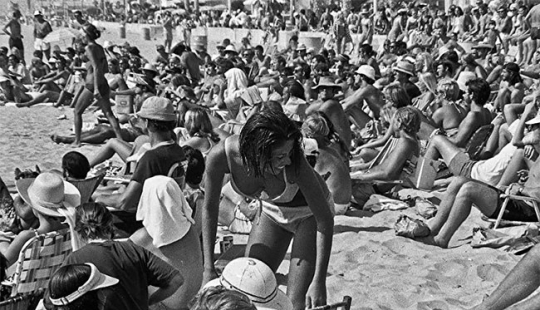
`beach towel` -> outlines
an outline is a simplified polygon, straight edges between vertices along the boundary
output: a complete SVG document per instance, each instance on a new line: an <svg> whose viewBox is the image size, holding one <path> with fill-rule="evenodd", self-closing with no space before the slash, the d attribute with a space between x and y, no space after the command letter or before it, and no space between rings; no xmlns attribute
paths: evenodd
<svg viewBox="0 0 540 310"><path fill-rule="evenodd" d="M195 223L192 217L192 210L186 200L182 191L174 179L164 176L159 175L148 179L144 183L143 189L137 210L136 219L142 222L148 233L152 237L154 246L159 247L170 244L183 238L188 232L192 224Z"/></svg>
<svg viewBox="0 0 540 310"><path fill-rule="evenodd" d="M409 208L409 206L406 202L390 198L377 194L372 194L368 201L365 204L363 209L368 211L377 212L388 210L396 211L397 210L401 210Z"/></svg>
<svg viewBox="0 0 540 310"><path fill-rule="evenodd" d="M538 243L538 227L532 223L528 225L524 225L504 228L496 229L491 229L480 227L474 228L473 231L471 246L473 248L487 247L494 248L499 248L512 253L517 254L529 249L533 246Z"/></svg>

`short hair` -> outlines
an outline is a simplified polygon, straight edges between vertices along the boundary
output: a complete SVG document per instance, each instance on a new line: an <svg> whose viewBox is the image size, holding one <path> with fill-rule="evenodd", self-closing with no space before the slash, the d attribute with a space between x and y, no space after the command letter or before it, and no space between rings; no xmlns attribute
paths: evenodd
<svg viewBox="0 0 540 310"><path fill-rule="evenodd" d="M82 154L76 151L72 151L65 154L62 158L62 168L68 176L77 179L86 179L87 175L90 170L90 165L88 159Z"/></svg>
<svg viewBox="0 0 540 310"><path fill-rule="evenodd" d="M257 310L256 306L251 301L248 297L240 292L234 290L230 290L222 286L210 286L212 287L203 288L195 297L191 303L190 310Z"/></svg>
<svg viewBox="0 0 540 310"><path fill-rule="evenodd" d="M410 134L416 134L420 130L421 120L420 112L416 108L409 106L403 107L398 109L395 114L395 119L400 121L401 129Z"/></svg>
<svg viewBox="0 0 540 310"><path fill-rule="evenodd" d="M289 94L300 99L305 100L305 91L303 86L298 81L294 80L291 80L287 83L286 88L287 86L289 90Z"/></svg>
<svg viewBox="0 0 540 310"><path fill-rule="evenodd" d="M253 49L258 50L262 53L264 53L264 50L263 46L259 45L258 45Z"/></svg>
<svg viewBox="0 0 540 310"><path fill-rule="evenodd" d="M483 79L477 78L478 79L473 79L466 82L466 85L470 94L472 97L472 99L476 105L481 106L485 105L489 98L491 93L491 89L489 83Z"/></svg>
<svg viewBox="0 0 540 310"><path fill-rule="evenodd" d="M52 275L49 281L47 290L45 294L44 303L47 309L62 310L89 309L99 309L99 300L97 296L97 291L89 291L79 298L71 302L67 305L59 306L52 305L50 298L58 299L67 296L73 293L89 279L91 274L91 267L85 264L73 264L61 267Z"/></svg>
<svg viewBox="0 0 540 310"><path fill-rule="evenodd" d="M93 41L98 39L101 35L101 33L93 24L87 23L87 24L83 26L83 31L85 32L89 39Z"/></svg>
<svg viewBox="0 0 540 310"><path fill-rule="evenodd" d="M248 119L241 131L240 136L240 154L243 162L249 174L258 177L262 177L267 168L271 169L272 153L275 148L290 140L294 141L291 157L292 165L297 166L303 155L301 147L302 134L294 121L288 118L284 113L271 110L264 110L259 113L252 116Z"/></svg>
<svg viewBox="0 0 540 310"><path fill-rule="evenodd" d="M395 83L388 85L384 90L384 91L389 98L388 99L392 101L394 107L399 109L403 107L408 106L411 104L411 100L405 89L400 85L396 83Z"/></svg>
<svg viewBox="0 0 540 310"><path fill-rule="evenodd" d="M113 216L103 203L88 202L81 204L76 210L75 219L75 230L83 240L104 239L112 238L114 234Z"/></svg>
<svg viewBox="0 0 540 310"><path fill-rule="evenodd" d="M438 92L442 93L444 98L448 100L454 101L458 99L460 95L460 90L459 85L456 80L450 79L444 79L439 82L439 84L437 88Z"/></svg>
<svg viewBox="0 0 540 310"><path fill-rule="evenodd" d="M199 185L202 181L203 176L205 171L205 161L202 153L198 150L190 146L186 145L182 147L186 156L187 164L185 178L186 183L190 184Z"/></svg>
<svg viewBox="0 0 540 310"><path fill-rule="evenodd" d="M317 54L313 56L313 59L317 60L317 62L322 63L327 63L327 58L321 54Z"/></svg>
<svg viewBox="0 0 540 310"><path fill-rule="evenodd" d="M147 128L157 132L169 132L173 130L176 126L176 121L162 121L150 119L147 119L148 123L148 124Z"/></svg>
<svg viewBox="0 0 540 310"><path fill-rule="evenodd" d="M454 66L452 62L448 60L442 60L437 63L437 66L441 66L445 69L449 71L452 76L454 71Z"/></svg>

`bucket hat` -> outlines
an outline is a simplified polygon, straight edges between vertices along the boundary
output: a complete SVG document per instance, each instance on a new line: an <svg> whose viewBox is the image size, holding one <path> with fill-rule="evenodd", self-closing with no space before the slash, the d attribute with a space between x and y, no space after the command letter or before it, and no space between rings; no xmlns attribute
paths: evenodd
<svg viewBox="0 0 540 310"><path fill-rule="evenodd" d="M337 88L341 88L341 85L335 83L333 79L333 78L326 76L322 76L324 77L320 77L319 83L313 87L311 88L315 90L319 88L320 87L326 87Z"/></svg>
<svg viewBox="0 0 540 310"><path fill-rule="evenodd" d="M142 106L139 112L137 112L137 116L147 119L155 120L160 121L172 121L176 120L176 116L172 102L168 99L155 96L151 96L143 102Z"/></svg>
<svg viewBox="0 0 540 310"><path fill-rule="evenodd" d="M220 286L246 294L259 310L293 310L291 301L288 298L278 287L274 273L268 266L259 260L253 258L243 257L232 261L225 267L221 276L207 283L204 287Z"/></svg>
<svg viewBox="0 0 540 310"><path fill-rule="evenodd" d="M392 69L395 71L401 72L411 76L415 75L414 74L414 65L411 63L407 61L401 61L397 63L397 65Z"/></svg>
<svg viewBox="0 0 540 310"><path fill-rule="evenodd" d="M76 208L80 203L80 194L77 188L69 182L65 181L57 174L45 172L39 175L35 178L31 178L21 179L16 182L16 187L18 192L22 199L34 209L39 212L46 215L56 217L61 217L65 214L60 209Z"/></svg>
<svg viewBox="0 0 540 310"><path fill-rule="evenodd" d="M361 65L355 73L363 75L370 79L374 81L376 80L375 75L375 71L373 67L369 65Z"/></svg>

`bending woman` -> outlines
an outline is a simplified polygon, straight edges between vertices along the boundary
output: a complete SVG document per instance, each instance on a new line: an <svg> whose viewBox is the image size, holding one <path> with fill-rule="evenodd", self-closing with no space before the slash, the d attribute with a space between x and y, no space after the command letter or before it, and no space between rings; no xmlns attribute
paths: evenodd
<svg viewBox="0 0 540 310"><path fill-rule="evenodd" d="M206 193L203 210L203 249L205 269L204 276L205 283L216 275L213 263L213 254L222 185L226 173L230 174L231 184L236 191L244 196L260 201L262 212L253 224L245 255L264 261L275 272L281 263L293 238L290 267L288 277L288 295L293 303L294 309L298 310L326 304L326 275L331 248L333 231L333 205L329 202L331 195L323 180L308 164L301 149L301 133L294 123L283 112L267 111L251 116L244 126L239 137L233 136L214 147L207 158Z"/></svg>
<svg viewBox="0 0 540 310"><path fill-rule="evenodd" d="M77 146L81 145L82 115L88 106L92 103L94 98L97 100L100 107L107 118L113 129L117 138L122 140L122 136L118 121L113 114L109 98L110 96L110 89L104 75L108 72L108 67L105 54L103 48L94 41L100 37L100 31L92 24L88 24L83 27L85 34L84 39L87 43L86 50L86 54L90 60L86 64L87 74L84 89L75 103L74 114L75 140L73 144Z"/></svg>

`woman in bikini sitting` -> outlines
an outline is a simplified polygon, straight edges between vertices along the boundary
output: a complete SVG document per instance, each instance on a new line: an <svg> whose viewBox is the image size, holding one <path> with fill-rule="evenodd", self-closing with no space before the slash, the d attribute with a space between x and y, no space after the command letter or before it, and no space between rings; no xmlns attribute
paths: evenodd
<svg viewBox="0 0 540 310"><path fill-rule="evenodd" d="M230 174L231 184L236 191L246 197L260 201L260 214L253 224L246 250L246 255L263 261L275 272L283 260L290 242L293 238L290 266L288 276L288 295L293 303L294 309L298 310L326 304L326 275L331 248L333 229L333 205L330 193L322 178L312 169L304 156L301 147L302 134L295 124L284 113L267 110L249 117L239 136L232 136L213 148L207 158L207 172L205 185L206 195L203 208L203 226L204 284L216 276L212 257L215 243L220 197L225 174Z"/></svg>

